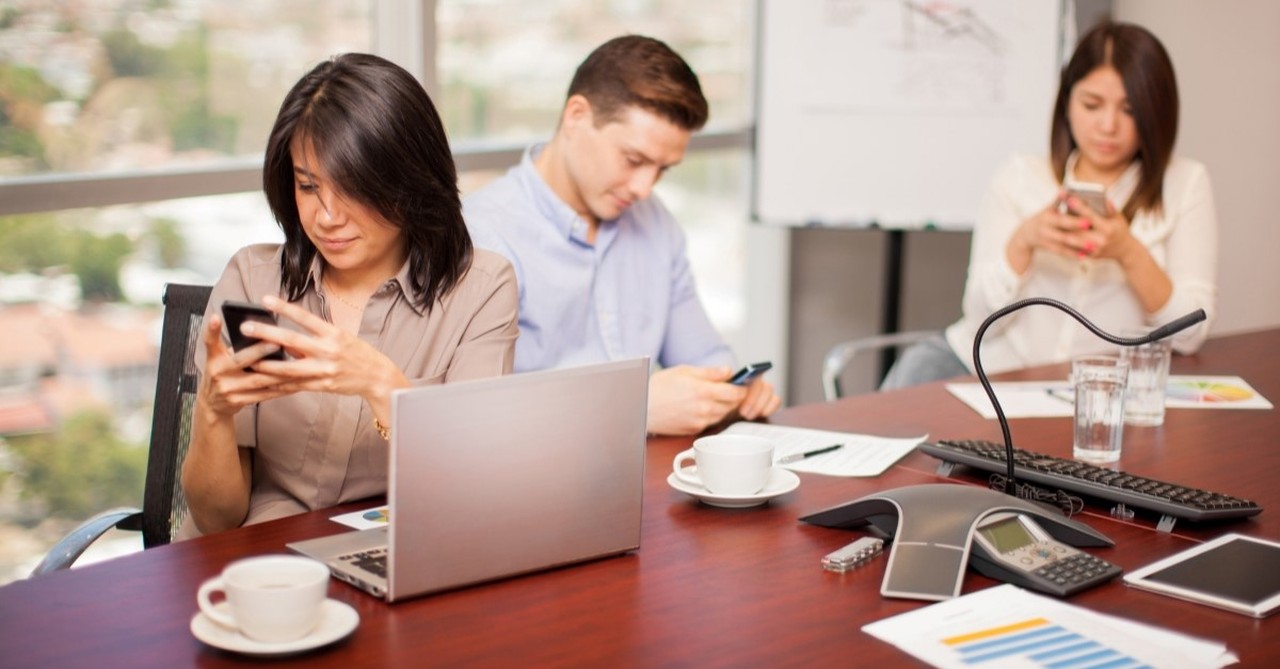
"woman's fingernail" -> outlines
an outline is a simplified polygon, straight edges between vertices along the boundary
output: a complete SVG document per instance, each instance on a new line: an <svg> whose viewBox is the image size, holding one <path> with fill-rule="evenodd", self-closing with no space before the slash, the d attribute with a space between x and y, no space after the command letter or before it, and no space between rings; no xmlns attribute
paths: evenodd
<svg viewBox="0 0 1280 669"><path fill-rule="evenodd" d="M251 322L246 322L241 325L240 329L242 334L249 335L253 335L256 330L256 326Z"/></svg>
<svg viewBox="0 0 1280 669"><path fill-rule="evenodd" d="M1081 219L1079 228L1087 230L1090 229L1092 224L1088 219Z"/></svg>
<svg viewBox="0 0 1280 669"><path fill-rule="evenodd" d="M269 307L273 307L277 305L277 299L275 296L267 295L263 297L262 302L263 305Z"/></svg>
<svg viewBox="0 0 1280 669"><path fill-rule="evenodd" d="M1085 253L1093 253L1095 246L1093 242L1086 242L1085 247Z"/></svg>

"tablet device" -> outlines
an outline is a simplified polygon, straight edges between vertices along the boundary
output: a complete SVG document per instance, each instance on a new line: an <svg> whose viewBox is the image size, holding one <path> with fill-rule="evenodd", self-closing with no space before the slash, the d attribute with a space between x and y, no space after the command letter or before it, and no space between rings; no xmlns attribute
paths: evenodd
<svg viewBox="0 0 1280 669"><path fill-rule="evenodd" d="M1132 586L1260 618L1268 616L1280 607L1280 543L1238 534L1229 534L1196 547L1186 550L1127 574L1123 581Z"/></svg>

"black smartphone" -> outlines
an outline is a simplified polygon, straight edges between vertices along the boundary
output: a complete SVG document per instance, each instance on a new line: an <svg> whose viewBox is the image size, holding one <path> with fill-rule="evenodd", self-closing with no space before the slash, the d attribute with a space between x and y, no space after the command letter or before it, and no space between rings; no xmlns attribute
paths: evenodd
<svg viewBox="0 0 1280 669"><path fill-rule="evenodd" d="M729 379L729 383L737 385L746 385L752 382L756 378L764 373L772 367L772 363L768 361L748 364L739 370Z"/></svg>
<svg viewBox="0 0 1280 669"><path fill-rule="evenodd" d="M225 329L234 350L239 351L258 342L258 338L248 337L241 332L241 325L245 322L250 321L259 322L271 325L277 325L276 315L261 305L245 302L226 300L221 306ZM285 360L283 350L277 350L262 359Z"/></svg>

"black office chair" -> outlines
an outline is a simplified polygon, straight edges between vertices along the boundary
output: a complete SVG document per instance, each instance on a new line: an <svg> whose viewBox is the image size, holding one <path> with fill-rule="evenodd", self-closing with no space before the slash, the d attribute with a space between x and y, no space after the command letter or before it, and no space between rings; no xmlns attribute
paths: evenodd
<svg viewBox="0 0 1280 669"><path fill-rule="evenodd" d="M191 425L198 379L193 355L200 336L202 320L211 290L210 286L167 284L163 300L165 307L149 452L142 508L118 508L105 511L86 521L58 542L32 572L32 576L67 568L99 537L111 528L142 532L144 547L149 548L169 543L188 512L178 476L191 438Z"/></svg>

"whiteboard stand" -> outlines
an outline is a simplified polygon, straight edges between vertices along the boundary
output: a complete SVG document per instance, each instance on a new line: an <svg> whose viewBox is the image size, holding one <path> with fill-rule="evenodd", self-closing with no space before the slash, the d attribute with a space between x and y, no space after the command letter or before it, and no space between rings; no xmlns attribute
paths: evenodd
<svg viewBox="0 0 1280 669"><path fill-rule="evenodd" d="M898 228L887 230L884 258L883 278L881 334L890 334L899 332L902 294L902 281L905 250L905 230ZM881 351L880 367L876 385L878 386L897 359L897 347L889 346Z"/></svg>

